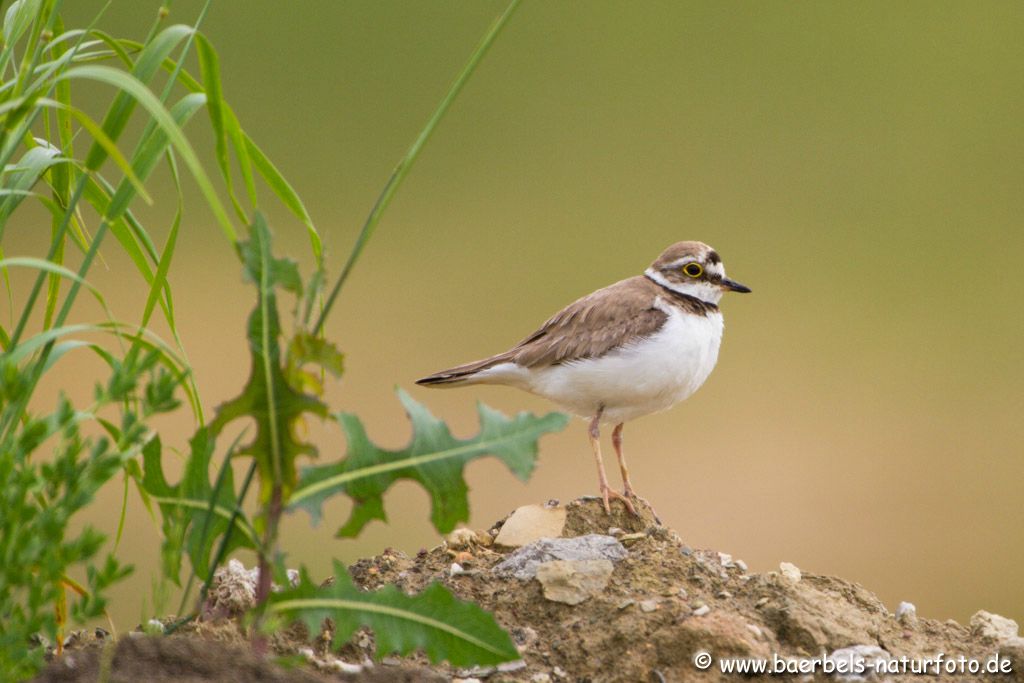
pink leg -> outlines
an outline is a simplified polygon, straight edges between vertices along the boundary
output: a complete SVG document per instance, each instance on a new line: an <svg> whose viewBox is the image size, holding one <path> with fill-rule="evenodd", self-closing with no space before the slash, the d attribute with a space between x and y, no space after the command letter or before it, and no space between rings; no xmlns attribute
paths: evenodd
<svg viewBox="0 0 1024 683"><path fill-rule="evenodd" d="M612 435L612 441L616 454L619 465L624 487L623 495L628 499L634 499L639 501L650 509L657 523L662 524L656 512L649 502L635 493L630 482L629 475L622 447L622 439L623 423L619 423L613 430Z"/></svg>
<svg viewBox="0 0 1024 683"><path fill-rule="evenodd" d="M622 501L631 514L637 514L631 499L627 496L620 494L609 486L600 450L599 433L599 423L603 410L602 406L590 423L589 435L598 470L600 493L606 513L610 515L610 499L614 498Z"/></svg>

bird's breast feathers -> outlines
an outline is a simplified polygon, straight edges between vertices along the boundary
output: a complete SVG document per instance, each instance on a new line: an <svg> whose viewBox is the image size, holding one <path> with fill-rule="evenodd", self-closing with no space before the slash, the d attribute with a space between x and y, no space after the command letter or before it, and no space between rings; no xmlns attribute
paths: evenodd
<svg viewBox="0 0 1024 683"><path fill-rule="evenodd" d="M663 305L667 318L660 329L648 337L631 342L600 357L569 362L538 370L523 377L527 390L551 400L572 412L582 416L594 416L599 406L604 406L604 419L609 422L620 422L668 408L689 396L701 386L715 366L723 332L723 319L719 310L698 316L673 306Z"/></svg>

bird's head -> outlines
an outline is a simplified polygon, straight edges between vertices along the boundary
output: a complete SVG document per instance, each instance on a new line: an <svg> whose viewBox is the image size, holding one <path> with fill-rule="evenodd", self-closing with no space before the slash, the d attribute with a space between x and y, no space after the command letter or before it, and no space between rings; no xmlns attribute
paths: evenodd
<svg viewBox="0 0 1024 683"><path fill-rule="evenodd" d="M746 293L752 292L750 288L726 277L725 269L719 254L707 244L695 241L683 241L671 245L657 258L645 272L646 276L660 285L681 294L692 296L708 303L717 304L726 291Z"/></svg>

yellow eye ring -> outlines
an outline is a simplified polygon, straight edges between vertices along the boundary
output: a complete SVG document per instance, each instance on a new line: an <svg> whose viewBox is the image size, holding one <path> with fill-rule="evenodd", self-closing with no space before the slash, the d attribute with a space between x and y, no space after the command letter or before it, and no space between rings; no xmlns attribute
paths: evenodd
<svg viewBox="0 0 1024 683"><path fill-rule="evenodd" d="M703 273L703 267L698 263L694 262L690 262L683 267L683 272L688 276L692 278L700 277Z"/></svg>

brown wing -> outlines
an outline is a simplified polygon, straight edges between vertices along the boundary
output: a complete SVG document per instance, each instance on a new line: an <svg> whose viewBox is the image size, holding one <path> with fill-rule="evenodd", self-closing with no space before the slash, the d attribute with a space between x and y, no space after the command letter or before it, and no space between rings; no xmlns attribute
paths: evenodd
<svg viewBox="0 0 1024 683"><path fill-rule="evenodd" d="M547 321L541 328L504 354L503 360L511 360L522 366L529 367L551 365L600 356L616 348L649 336L659 330L667 318L666 313L653 306L660 288L643 276L635 276L594 292L574 302Z"/></svg>

